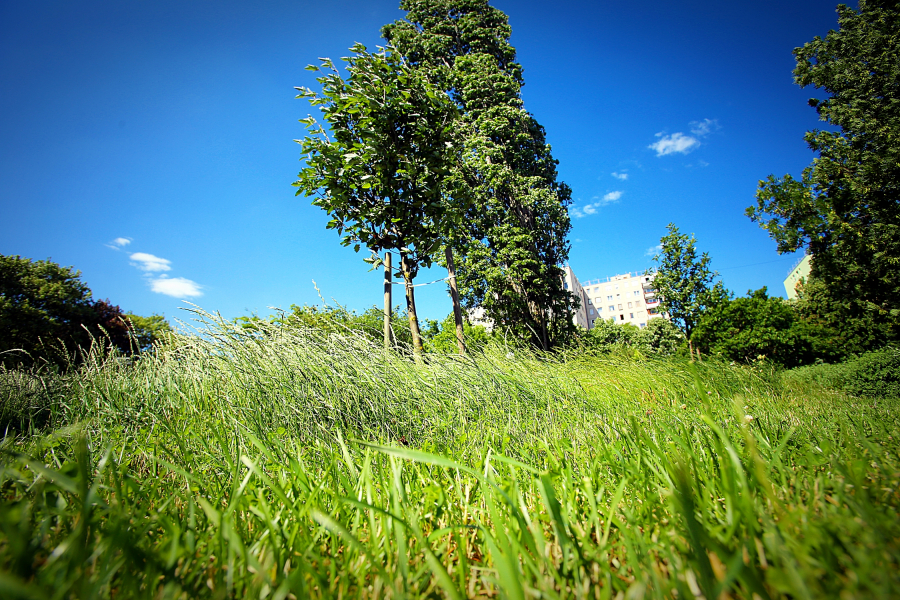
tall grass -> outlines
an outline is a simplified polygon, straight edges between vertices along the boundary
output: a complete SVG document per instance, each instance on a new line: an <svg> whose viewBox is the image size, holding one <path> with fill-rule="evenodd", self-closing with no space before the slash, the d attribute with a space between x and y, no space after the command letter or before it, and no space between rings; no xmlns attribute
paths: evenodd
<svg viewBox="0 0 900 600"><path fill-rule="evenodd" d="M198 335L179 337L131 365L95 352L82 370L43 397L44 430L5 437L0 448L0 595L7 597L289 598L340 597L666 598L671 597L890 597L900 592L900 548L896 400L863 401L812 386L795 393L774 373L713 363L639 360L631 357L547 356L497 346L471 357L431 355L417 362L403 352L385 352L362 337L264 324L251 333L199 312Z"/></svg>

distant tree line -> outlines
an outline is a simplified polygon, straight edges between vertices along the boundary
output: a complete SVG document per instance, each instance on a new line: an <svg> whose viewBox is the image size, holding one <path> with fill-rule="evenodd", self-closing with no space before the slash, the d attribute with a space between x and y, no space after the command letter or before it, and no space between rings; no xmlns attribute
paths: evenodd
<svg viewBox="0 0 900 600"><path fill-rule="evenodd" d="M0 364L8 368L47 366L57 369L65 369L79 364L84 354L95 343L128 355L147 351L171 328L161 315L145 317L125 312L108 300L94 300L89 288L81 279L81 274L72 267L61 266L49 260L33 260L16 255L10 256L0 255Z"/></svg>

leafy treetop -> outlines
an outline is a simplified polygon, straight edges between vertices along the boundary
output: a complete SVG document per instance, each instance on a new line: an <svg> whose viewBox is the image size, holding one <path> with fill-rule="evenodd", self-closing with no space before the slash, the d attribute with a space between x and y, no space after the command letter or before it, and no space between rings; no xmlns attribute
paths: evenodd
<svg viewBox="0 0 900 600"><path fill-rule="evenodd" d="M747 209L748 216L765 228L777 242L779 252L792 252L807 246L813 255L812 274L823 282L837 302L860 303L864 309L880 313L894 322L894 336L900 335L900 199L900 4L894 1L860 0L858 10L838 5L839 28L794 50L797 63L794 73L795 82L802 87L814 86L826 95L808 102L831 128L809 131L804 138L817 156L799 180L789 175L778 178L771 175L759 185L756 205Z"/></svg>

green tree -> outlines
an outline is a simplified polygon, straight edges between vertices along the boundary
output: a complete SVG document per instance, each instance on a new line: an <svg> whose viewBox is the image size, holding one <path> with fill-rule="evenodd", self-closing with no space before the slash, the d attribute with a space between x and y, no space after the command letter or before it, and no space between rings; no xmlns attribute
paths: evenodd
<svg viewBox="0 0 900 600"><path fill-rule="evenodd" d="M454 316L451 312L442 322L430 321L430 329L425 336L428 341L426 346L429 351L449 354L458 352L457 343L456 325ZM463 325L466 344L469 351L476 351L486 345L490 339L490 335L482 325L474 326L464 319Z"/></svg>
<svg viewBox="0 0 900 600"><path fill-rule="evenodd" d="M855 305L850 314L871 313L871 318L863 319L889 328L891 340L900 337L900 153L900 4L894 1L860 0L858 10L838 5L839 29L795 49L794 81L802 87L813 86L824 91L825 99L813 98L808 101L829 129L808 131L804 139L817 156L798 180L789 175L761 180L756 197L757 204L747 209L748 217L757 222L778 242L778 252L792 252L807 246L813 255L812 275L824 284L824 290L836 303Z"/></svg>
<svg viewBox="0 0 900 600"><path fill-rule="evenodd" d="M81 273L72 267L63 267L49 260L34 261L17 255L9 256L0 255L0 362L8 366L32 366L46 362L64 368L80 360L80 350L88 349L95 340L128 354L132 348L126 315L108 300L93 301L91 291L81 279Z"/></svg>
<svg viewBox="0 0 900 600"><path fill-rule="evenodd" d="M663 318L654 318L649 320L645 327L641 329L635 338L635 346L646 354L662 356L670 356L676 354L684 343L684 336L677 326L667 319Z"/></svg>
<svg viewBox="0 0 900 600"><path fill-rule="evenodd" d="M320 108L332 135L312 117L300 120L312 131L301 143L306 164L294 185L307 196L317 196L313 203L327 211L332 218L327 226L343 234L342 245L365 246L378 255L386 249L400 252L400 269L405 285L407 309L414 350L419 354L423 349L415 305L413 281L420 267L429 267L441 245L447 215L456 208L449 198L466 198L460 189L450 195L447 190L455 180L452 171L459 153L453 127L457 112L453 102L429 82L426 72L410 68L400 54L388 48L371 54L360 43L351 48L355 55L345 59L349 76L344 80L329 59L323 60L321 68L328 72L317 80L323 87L320 93L304 88L297 88L312 105Z"/></svg>
<svg viewBox="0 0 900 600"><path fill-rule="evenodd" d="M810 330L809 338L814 345L814 354L828 363L867 352L873 348L881 348L896 339L891 323L886 321L878 311L867 310L862 303L855 301L845 301L835 298L825 283L814 276L811 276L798 287L798 297L795 304L801 322Z"/></svg>
<svg viewBox="0 0 900 600"><path fill-rule="evenodd" d="M684 333L692 352L692 335L703 311L727 299L729 295L720 282L713 282L719 274L709 269L710 258L706 252L698 257L694 235L681 234L675 224L671 223L667 226L668 234L661 238L661 252L654 257L657 267L654 285L660 298L659 312L668 313L674 323L680 327Z"/></svg>
<svg viewBox="0 0 900 600"><path fill-rule="evenodd" d="M564 288L562 267L568 255L570 188L557 180L556 165L542 127L525 109L519 92L523 83L521 67L515 61L515 49L508 43L511 32L505 13L489 6L487 0L403 0L400 7L407 11L406 19L384 26L381 34L407 57L411 64L428 73L455 101L466 124L465 161L460 175L475 198L470 208L448 233L448 242L457 252L457 275L463 301L468 307L481 306L499 330L507 330L543 349L565 342L573 332L571 313L577 300Z"/></svg>
<svg viewBox="0 0 900 600"><path fill-rule="evenodd" d="M630 323L616 324L613 318L608 319L596 319L592 328L581 336L582 341L588 348L601 351L609 351L618 346L632 346L640 331L637 326Z"/></svg>
<svg viewBox="0 0 900 600"><path fill-rule="evenodd" d="M745 363L765 359L788 368L810 363L815 361L817 345L814 339L814 329L802 321L794 303L781 298L768 296L766 287L755 291L748 291L747 296L719 303L703 313L694 331L693 340L698 349L727 359Z"/></svg>
<svg viewBox="0 0 900 600"><path fill-rule="evenodd" d="M144 352L151 350L154 344L158 343L165 339L167 335L172 332L171 326L162 315L154 314L148 317L145 317L131 313L126 313L125 315L134 340L134 343L139 351Z"/></svg>

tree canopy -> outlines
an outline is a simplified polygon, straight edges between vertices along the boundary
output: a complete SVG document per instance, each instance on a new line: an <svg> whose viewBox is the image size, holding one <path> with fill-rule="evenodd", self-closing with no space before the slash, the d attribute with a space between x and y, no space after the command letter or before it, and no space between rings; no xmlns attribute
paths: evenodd
<svg viewBox="0 0 900 600"><path fill-rule="evenodd" d="M311 117L301 120L312 132L301 142L306 164L294 185L304 194L315 197L313 204L324 209L332 218L326 226L343 234L342 243L358 250L364 245L376 254L388 249L399 251L414 349L422 351L412 283L420 267L430 266L441 245L448 216L466 196L464 189L451 190L459 150L453 126L458 111L446 94L433 86L424 71L410 68L402 56L390 48L371 53L359 43L351 48L355 55L345 58L348 77L344 79L328 58L323 60L321 67L310 66L311 71L325 69L326 74L318 78L322 92L299 87L300 96L321 109L331 133Z"/></svg>
<svg viewBox="0 0 900 600"><path fill-rule="evenodd" d="M824 98L813 98L808 101L828 127L807 132L804 139L817 156L798 180L789 174L779 178L771 175L759 185L756 205L747 209L748 216L765 228L777 242L779 252L792 252L807 246L812 254L812 275L823 283L828 294L837 302L857 305L856 312L868 311L873 321L888 325L895 340L900 334L900 4L894 1L860 0L858 10L838 5L839 29L795 49L794 81L802 87L812 86L824 92Z"/></svg>
<svg viewBox="0 0 900 600"><path fill-rule="evenodd" d="M10 367L21 365L28 367L44 364L65 368L79 362L81 352L97 341L124 353L132 353L152 343L154 334L169 326L163 318L156 315L147 319L134 315L129 316L144 325L153 324L152 330L141 330L141 337L135 341L128 315L108 300L93 300L91 291L81 279L81 273L72 267L61 266L49 260L34 261L17 255L9 256L0 255L0 344L0 363Z"/></svg>
<svg viewBox="0 0 900 600"><path fill-rule="evenodd" d="M523 83L521 66L515 62L515 50L509 42L511 32L506 15L483 0L403 0L400 7L408 11L405 19L384 26L382 35L406 57L412 65L431 74L432 79L452 96L466 124L462 177L474 199L456 227L447 232L447 241L457 252L457 274L463 301L468 307L481 306L498 329L509 331L545 349L566 339L572 331L571 312L577 300L564 288L562 267L568 256L567 235L571 227L568 212L571 196L570 188L557 180L556 164L539 123L525 109L519 92Z"/></svg>
<svg viewBox="0 0 900 600"><path fill-rule="evenodd" d="M690 343L695 328L703 311L729 297L721 282L713 282L719 274L709 269L710 258L706 252L698 256L696 248L696 241L693 235L682 234L674 224L670 223L667 227L669 233L661 238L661 251L653 259L658 264L654 285L660 297L660 311L668 313L673 321L681 328Z"/></svg>
<svg viewBox="0 0 900 600"><path fill-rule="evenodd" d="M813 338L815 329L802 321L794 304L779 297L769 297L765 287L755 291L749 291L746 297L720 302L703 313L694 331L693 340L697 347L705 352L739 362L748 363L764 359L789 368L812 362L816 357L817 346Z"/></svg>

